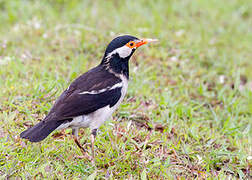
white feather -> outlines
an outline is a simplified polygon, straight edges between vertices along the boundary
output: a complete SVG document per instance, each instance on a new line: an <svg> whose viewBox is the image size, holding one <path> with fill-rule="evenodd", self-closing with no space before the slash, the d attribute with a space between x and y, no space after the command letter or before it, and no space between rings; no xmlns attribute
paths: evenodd
<svg viewBox="0 0 252 180"><path fill-rule="evenodd" d="M121 58L125 58L129 56L131 54L132 50L132 49L125 45L126 46L123 46L114 50L110 53L108 54L106 58L109 58L114 54L118 53Z"/></svg>
<svg viewBox="0 0 252 180"><path fill-rule="evenodd" d="M123 85L121 81L120 83L118 83L114 85L111 87L109 87L99 90L85 91L78 94L83 94L81 95L86 94L99 94L104 92L108 90L111 90L116 88L123 87L121 86Z"/></svg>

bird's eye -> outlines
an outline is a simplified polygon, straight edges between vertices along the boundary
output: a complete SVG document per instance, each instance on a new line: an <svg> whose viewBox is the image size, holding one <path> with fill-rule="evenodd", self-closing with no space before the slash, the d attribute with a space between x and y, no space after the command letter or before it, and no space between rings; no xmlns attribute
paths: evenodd
<svg viewBox="0 0 252 180"><path fill-rule="evenodd" d="M130 41L127 45L128 47L133 48L135 46L135 42L134 41Z"/></svg>

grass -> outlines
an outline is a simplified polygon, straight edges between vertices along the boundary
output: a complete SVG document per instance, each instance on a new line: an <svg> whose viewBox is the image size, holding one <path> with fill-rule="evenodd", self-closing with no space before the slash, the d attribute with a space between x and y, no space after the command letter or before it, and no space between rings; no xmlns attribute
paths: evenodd
<svg viewBox="0 0 252 180"><path fill-rule="evenodd" d="M251 124L252 114L252 12L252 2L245 0L218 0L206 1L202 0L192 1L187 0L175 1L84 1L75 0L69 1L60 0L54 1L0 0L0 105L0 179L30 179L34 178L61 179L175 179L219 179L234 178L247 179L251 178L252 134ZM73 79L99 63L108 42L119 34L130 34L138 37L159 38L159 44L138 49L130 63L130 82L127 96L113 118L101 127L95 143L96 152L95 165L85 159L78 159L81 153L71 138L71 130L56 132L40 143L31 143L19 138L19 134L26 128L42 119L50 109L54 101ZM90 153L90 130L82 130L80 134L81 140Z"/></svg>

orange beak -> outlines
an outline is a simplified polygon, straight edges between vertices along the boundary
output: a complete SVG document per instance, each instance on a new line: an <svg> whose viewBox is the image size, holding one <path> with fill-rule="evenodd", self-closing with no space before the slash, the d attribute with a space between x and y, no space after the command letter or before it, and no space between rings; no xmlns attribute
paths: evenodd
<svg viewBox="0 0 252 180"><path fill-rule="evenodd" d="M153 42L157 42L159 40L155 39L142 39L138 41L137 40L135 47L137 47L137 48L145 44Z"/></svg>

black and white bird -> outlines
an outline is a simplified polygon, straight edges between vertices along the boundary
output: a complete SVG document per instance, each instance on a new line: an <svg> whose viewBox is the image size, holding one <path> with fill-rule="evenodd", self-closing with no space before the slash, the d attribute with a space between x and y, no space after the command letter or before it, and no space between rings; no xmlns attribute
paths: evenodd
<svg viewBox="0 0 252 180"><path fill-rule="evenodd" d="M94 142L97 130L104 122L109 119L112 114L121 103L127 91L129 75L129 60L137 48L143 45L157 40L151 39L139 39L133 36L128 35L124 35L114 38L107 47L101 63L97 66L80 76L75 80L72 83L58 98L47 116L39 123L21 133L21 138L25 138L32 142L38 142L46 138L49 134L55 130L58 130L66 128L72 128L72 132L75 142L82 151L84 153L86 153L84 149L80 144L78 140L78 132L79 128L90 128L91 130L92 157L94 157Z"/></svg>

